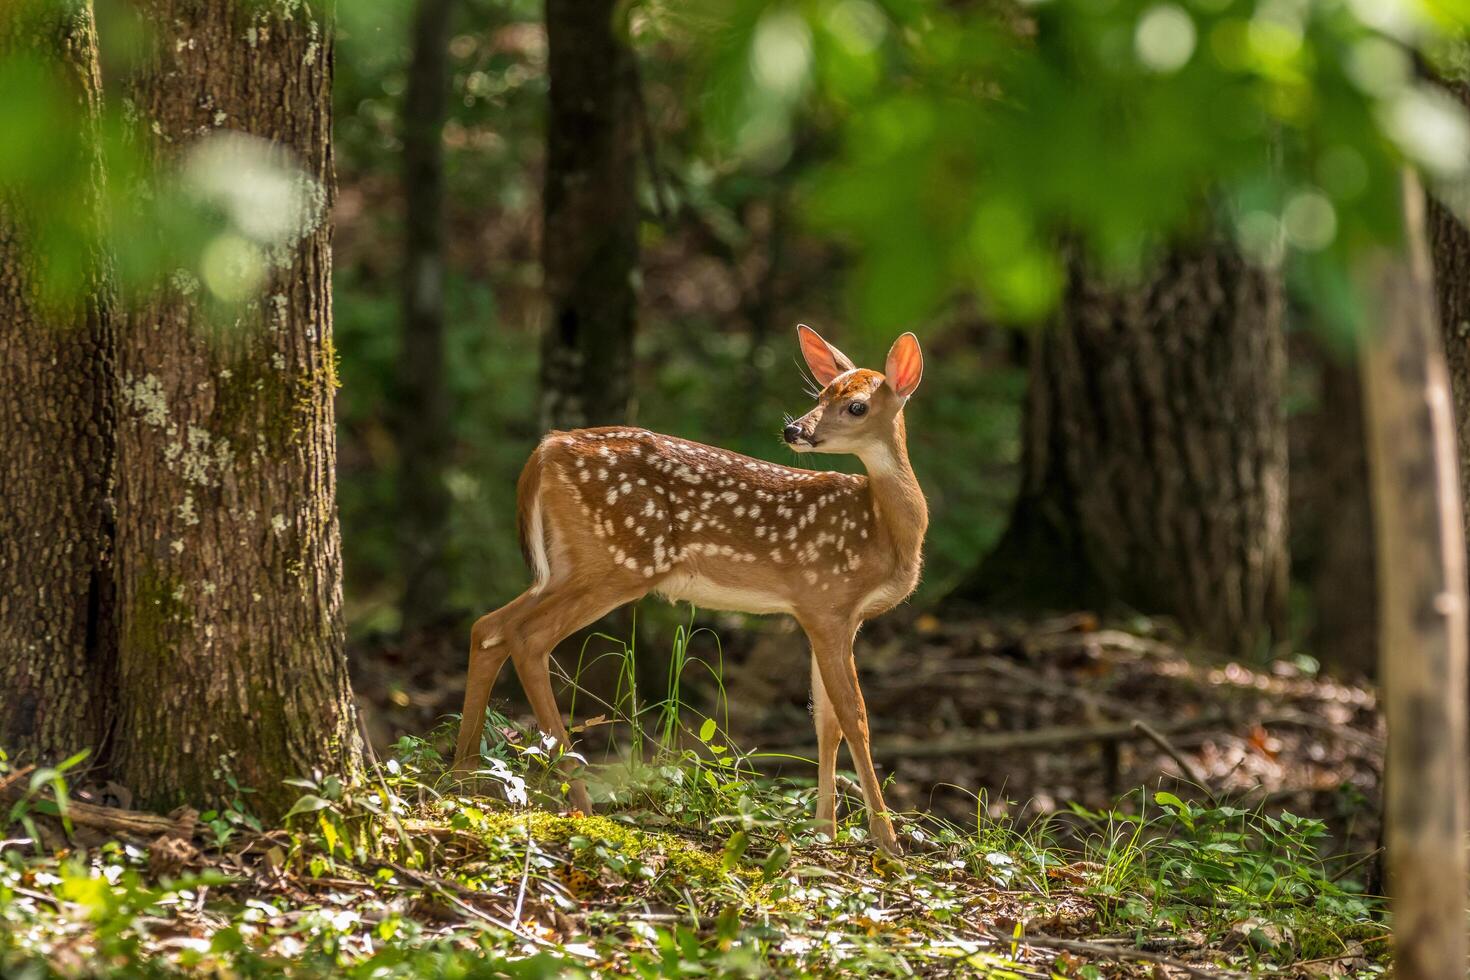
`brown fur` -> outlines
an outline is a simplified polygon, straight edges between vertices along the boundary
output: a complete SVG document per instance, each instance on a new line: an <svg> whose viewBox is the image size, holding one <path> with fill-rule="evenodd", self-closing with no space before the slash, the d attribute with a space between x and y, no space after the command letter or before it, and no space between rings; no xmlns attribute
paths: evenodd
<svg viewBox="0 0 1470 980"><path fill-rule="evenodd" d="M867 723L850 650L860 623L895 606L917 585L928 510L907 459L902 397L881 373L857 369L836 349L802 335L808 363L826 386L816 407L796 423L798 451L852 452L864 460L867 477L787 467L641 429L616 427L550 433L535 450L518 483L518 517L523 551L538 580L528 592L475 623L457 769L472 765L491 687L505 659L513 659L542 727L569 745L550 687L547 659L556 642L618 606L652 592L708 608L794 615L812 640L814 703L821 750L818 816L835 831L834 774L837 741L848 737L868 804L873 835L885 849L897 849L867 748ZM890 372L915 387L920 369L917 343L902 338L889 358ZM581 782L573 782L572 801L584 810L590 805ZM865 401L867 412L855 416L848 406Z"/></svg>

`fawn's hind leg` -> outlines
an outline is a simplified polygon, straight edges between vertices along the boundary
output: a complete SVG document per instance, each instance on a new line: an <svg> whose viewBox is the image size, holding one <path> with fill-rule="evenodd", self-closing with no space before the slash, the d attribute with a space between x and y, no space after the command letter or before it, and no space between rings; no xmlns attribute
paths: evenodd
<svg viewBox="0 0 1470 980"><path fill-rule="evenodd" d="M595 590L553 585L539 597L535 604L518 623L515 636L506 638L515 646L511 653L517 674L536 714L539 727L556 738L567 752L571 750L571 742L555 699L550 676L550 656L559 642L614 609L642 595L644 590L632 590L620 595L597 594ZM581 779L569 779L571 804L586 813L591 813L590 799ZM565 773L572 769L572 760L563 760L561 767Z"/></svg>
<svg viewBox="0 0 1470 980"><path fill-rule="evenodd" d="M494 612L480 618L472 628L469 660L461 725L452 769L458 772L467 772L476 768L479 744L492 689L501 669L514 650L507 639L516 628L516 620L537 597L528 591Z"/></svg>

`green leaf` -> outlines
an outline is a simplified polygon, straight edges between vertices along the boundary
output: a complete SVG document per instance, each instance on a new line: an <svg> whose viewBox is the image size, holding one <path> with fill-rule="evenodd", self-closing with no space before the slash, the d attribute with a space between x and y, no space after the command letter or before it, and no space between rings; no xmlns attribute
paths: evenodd
<svg viewBox="0 0 1470 980"><path fill-rule="evenodd" d="M1154 801L1160 805L1172 810L1178 818L1182 822L1190 829L1194 829L1194 823L1188 805L1174 794L1166 791L1159 791L1154 794Z"/></svg>
<svg viewBox="0 0 1470 980"><path fill-rule="evenodd" d="M312 794L306 794L299 798L285 815L286 819L298 814L318 811L331 806L330 801Z"/></svg>
<svg viewBox="0 0 1470 980"><path fill-rule="evenodd" d="M743 829L731 835L724 848L721 860L721 865L724 870L730 870L738 865L749 843L748 835Z"/></svg>
<svg viewBox="0 0 1470 980"><path fill-rule="evenodd" d="M64 773L77 765L90 755L90 748L80 750L59 764L56 768L59 773Z"/></svg>
<svg viewBox="0 0 1470 980"><path fill-rule="evenodd" d="M708 718L702 725L699 732L699 737L702 742L709 743L716 733L717 729L716 723L713 718Z"/></svg>

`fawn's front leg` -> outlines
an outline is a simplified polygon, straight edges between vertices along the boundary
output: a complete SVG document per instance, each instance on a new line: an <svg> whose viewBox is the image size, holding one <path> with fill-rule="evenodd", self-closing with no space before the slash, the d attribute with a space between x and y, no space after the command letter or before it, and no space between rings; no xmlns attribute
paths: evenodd
<svg viewBox="0 0 1470 980"><path fill-rule="evenodd" d="M835 767L842 736L841 726L823 683L818 663L814 651L811 662L811 676L813 715L818 741L818 758L819 768L816 819L824 831L835 841L837 832L835 789Z"/></svg>
<svg viewBox="0 0 1470 980"><path fill-rule="evenodd" d="M823 686L849 746L869 813L870 834L884 851L896 857L900 852L871 758L867 713L860 689L852 648L852 641L856 631L854 625L820 622L809 625L804 621Z"/></svg>

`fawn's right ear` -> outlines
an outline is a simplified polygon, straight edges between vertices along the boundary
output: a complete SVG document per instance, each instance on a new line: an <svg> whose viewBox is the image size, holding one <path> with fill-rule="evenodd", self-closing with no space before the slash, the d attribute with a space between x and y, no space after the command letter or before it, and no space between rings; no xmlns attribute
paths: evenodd
<svg viewBox="0 0 1470 980"><path fill-rule="evenodd" d="M919 385L923 371L923 358L918 340L911 331L902 335L893 345L888 355L885 367L885 380L901 398L907 399Z"/></svg>
<svg viewBox="0 0 1470 980"><path fill-rule="evenodd" d="M798 324L797 330L802 354L815 379L822 387L826 387L832 379L855 368L853 362L839 350L825 341L816 331L804 324Z"/></svg>

